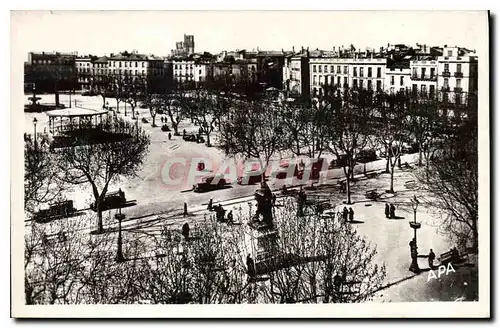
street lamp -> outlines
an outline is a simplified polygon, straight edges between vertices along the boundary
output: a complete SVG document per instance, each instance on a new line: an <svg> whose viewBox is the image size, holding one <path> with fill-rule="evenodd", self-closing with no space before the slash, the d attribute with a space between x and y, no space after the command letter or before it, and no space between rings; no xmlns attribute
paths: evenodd
<svg viewBox="0 0 500 328"><path fill-rule="evenodd" d="M412 241L410 241L411 261L412 259L411 264L409 270L415 273L416 273L420 272L420 268L418 267L418 263L417 258L418 260L417 233L416 234L417 230L421 227L421 223L417 222L416 219L416 214L419 203L419 202L415 195L410 199L410 200L412 208L414 212L414 218L413 222L409 222L410 226L414 231L414 237Z"/></svg>
<svg viewBox="0 0 500 328"><path fill-rule="evenodd" d="M115 257L116 262L120 263L125 261L125 259L123 255L122 246L122 234L121 223L125 216L124 214L121 214L121 208L119 208L119 213L114 215L116 220L117 218L118 222L118 230L119 228L118 235L118 242L116 258Z"/></svg>
<svg viewBox="0 0 500 328"><path fill-rule="evenodd" d="M35 151L37 147L36 132L36 127L37 121L38 121L36 117L33 119L34 133L34 137Z"/></svg>

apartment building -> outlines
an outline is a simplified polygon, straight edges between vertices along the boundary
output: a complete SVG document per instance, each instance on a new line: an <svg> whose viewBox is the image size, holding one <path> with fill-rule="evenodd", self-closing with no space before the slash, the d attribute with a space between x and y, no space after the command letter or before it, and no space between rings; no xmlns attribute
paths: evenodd
<svg viewBox="0 0 500 328"><path fill-rule="evenodd" d="M75 66L75 60L77 56L77 52L66 53L56 52L29 52L27 61L24 65L24 75L25 91L30 92L34 91L39 92L48 92L52 93L56 90L72 90L77 88L77 78Z"/></svg>
<svg viewBox="0 0 500 328"><path fill-rule="evenodd" d="M406 91L407 89L411 87L411 79L410 60L406 59L395 61L388 64L385 69L384 91L394 94L401 91L402 92Z"/></svg>
<svg viewBox="0 0 500 328"><path fill-rule="evenodd" d="M77 77L77 81L78 85L77 89L83 91L89 91L91 88L91 79L93 67L93 61L98 58L91 56L82 56L75 59L75 66Z"/></svg>
<svg viewBox="0 0 500 328"><path fill-rule="evenodd" d="M436 97L438 88L437 74L438 68L437 58L433 56L416 56L411 59L410 64L411 78L410 76L411 84L411 91L414 95L418 94L422 96L432 98Z"/></svg>
<svg viewBox="0 0 500 328"><path fill-rule="evenodd" d="M437 58L437 82L440 92L440 100L458 105L463 104L467 101L468 96L477 93L478 87L478 66L477 57L474 52L464 48L443 46L443 55Z"/></svg>
<svg viewBox="0 0 500 328"><path fill-rule="evenodd" d="M300 53L289 55L285 57L285 63L283 69L283 80L284 78L283 88L287 93L287 97L298 97L302 96L306 97L310 97L310 83L309 60L309 51L302 50Z"/></svg>

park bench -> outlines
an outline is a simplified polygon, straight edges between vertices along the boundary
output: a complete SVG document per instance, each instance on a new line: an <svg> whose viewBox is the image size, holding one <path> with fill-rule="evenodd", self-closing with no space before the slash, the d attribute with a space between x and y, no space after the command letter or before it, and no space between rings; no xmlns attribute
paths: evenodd
<svg viewBox="0 0 500 328"><path fill-rule="evenodd" d="M446 252L441 254L439 258L441 265L445 265L449 263L453 263L454 264L460 262L468 257L466 253L461 254L457 251L455 255L454 255L452 250Z"/></svg>
<svg viewBox="0 0 500 328"><path fill-rule="evenodd" d="M418 186L417 185L415 180L409 180L404 183L405 187L405 188L410 189L414 189Z"/></svg>
<svg viewBox="0 0 500 328"><path fill-rule="evenodd" d="M372 189L365 192L365 194L366 198L374 201L378 199L380 196L376 189Z"/></svg>

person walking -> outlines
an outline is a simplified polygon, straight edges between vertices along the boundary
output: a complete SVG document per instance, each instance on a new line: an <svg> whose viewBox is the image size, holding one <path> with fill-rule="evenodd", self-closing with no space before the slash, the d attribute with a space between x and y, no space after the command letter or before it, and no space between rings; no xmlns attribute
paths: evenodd
<svg viewBox="0 0 500 328"><path fill-rule="evenodd" d="M394 204L391 204L390 207L390 218L393 219L395 218L395 208Z"/></svg>
<svg viewBox="0 0 500 328"><path fill-rule="evenodd" d="M342 214L342 217L344 222L347 222L348 218L348 216L349 212L345 206L344 207Z"/></svg>
<svg viewBox="0 0 500 328"><path fill-rule="evenodd" d="M210 198L207 208L209 211L212 211L213 207L213 200L214 199Z"/></svg>
<svg viewBox="0 0 500 328"><path fill-rule="evenodd" d="M233 222L233 215L232 210L230 210L227 216L227 220L229 224L232 224Z"/></svg>
<svg viewBox="0 0 500 328"><path fill-rule="evenodd" d="M390 212L390 207L386 202L385 207L385 217L388 218L389 218Z"/></svg>
<svg viewBox="0 0 500 328"><path fill-rule="evenodd" d="M186 217L188 215L187 204L188 203L184 202L184 209L183 216Z"/></svg>
<svg viewBox="0 0 500 328"><path fill-rule="evenodd" d="M164 121L163 116L161 116L160 119L161 119L161 123L165 122Z"/></svg>
<svg viewBox="0 0 500 328"><path fill-rule="evenodd" d="M247 273L251 279L252 278L255 276L256 273L255 270L255 265L253 260L249 253L247 256L246 262L247 268Z"/></svg>
<svg viewBox="0 0 500 328"><path fill-rule="evenodd" d="M168 140L170 141L172 136L170 132L168 134Z"/></svg>
<svg viewBox="0 0 500 328"><path fill-rule="evenodd" d="M432 270L434 266L433 267L433 262L436 256L435 255L435 254L431 248L430 251L428 255L428 260L429 268Z"/></svg>
<svg viewBox="0 0 500 328"><path fill-rule="evenodd" d="M354 221L354 212L352 208L352 206L349 210L349 221L352 222Z"/></svg>
<svg viewBox="0 0 500 328"><path fill-rule="evenodd" d="M182 235L184 236L185 240L188 240L189 236L190 228L188 223L186 221L182 227Z"/></svg>

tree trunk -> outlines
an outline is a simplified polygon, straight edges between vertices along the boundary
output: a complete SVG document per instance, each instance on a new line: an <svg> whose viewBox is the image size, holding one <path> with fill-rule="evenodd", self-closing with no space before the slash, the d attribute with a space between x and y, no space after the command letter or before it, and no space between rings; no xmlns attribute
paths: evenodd
<svg viewBox="0 0 500 328"><path fill-rule="evenodd" d="M174 135L179 135L178 130L178 122L174 122L171 118L172 123L172 127L174 131Z"/></svg>
<svg viewBox="0 0 500 328"><path fill-rule="evenodd" d="M390 187L389 191L390 193L394 193L394 171L395 165L391 165L390 178Z"/></svg>
<svg viewBox="0 0 500 328"><path fill-rule="evenodd" d="M54 91L55 93L55 102L56 108L59 108L60 104L58 84L56 80L55 87L54 85L55 89Z"/></svg>
<svg viewBox="0 0 500 328"><path fill-rule="evenodd" d="M116 107L116 112L119 113L120 113L119 110L119 101L120 100L116 99L117 109Z"/></svg>
<svg viewBox="0 0 500 328"><path fill-rule="evenodd" d="M98 216L97 221L97 233L100 234L103 232L103 223L102 210L100 208L100 202L99 205L96 207Z"/></svg>
<svg viewBox="0 0 500 328"><path fill-rule="evenodd" d="M389 172L390 162L390 156L391 155L387 154L386 159L386 166L385 173L389 173L390 171Z"/></svg>
<svg viewBox="0 0 500 328"><path fill-rule="evenodd" d="M156 114L154 115L152 115L152 127L156 127L155 120Z"/></svg>
<svg viewBox="0 0 500 328"><path fill-rule="evenodd" d="M422 143L419 139L419 153L418 166L422 166Z"/></svg>
<svg viewBox="0 0 500 328"><path fill-rule="evenodd" d="M103 102L102 108L105 108L106 98L105 94L101 94L101 95Z"/></svg>
<svg viewBox="0 0 500 328"><path fill-rule="evenodd" d="M346 176L346 184L347 200L347 204L352 204L351 202L351 198L350 181L350 172L348 172L348 174Z"/></svg>
<svg viewBox="0 0 500 328"><path fill-rule="evenodd" d="M206 143L207 147L210 147L211 146L210 139L210 133L207 132L206 135L207 139Z"/></svg>
<svg viewBox="0 0 500 328"><path fill-rule="evenodd" d="M478 252L478 236L477 223L477 219L473 218L472 221L473 243L473 250L475 253Z"/></svg>

